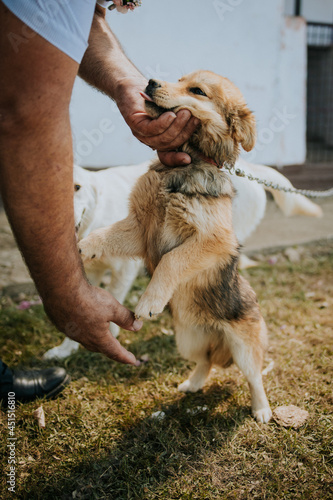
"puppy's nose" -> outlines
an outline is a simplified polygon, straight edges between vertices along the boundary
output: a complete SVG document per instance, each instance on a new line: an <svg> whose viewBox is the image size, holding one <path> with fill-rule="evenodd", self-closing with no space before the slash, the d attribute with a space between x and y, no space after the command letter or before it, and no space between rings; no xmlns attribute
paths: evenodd
<svg viewBox="0 0 333 500"><path fill-rule="evenodd" d="M151 79L150 79L147 86L145 90L146 94L150 97L153 97L153 95L156 89L161 87L161 85L157 80Z"/></svg>
<svg viewBox="0 0 333 500"><path fill-rule="evenodd" d="M151 89L155 89L161 87L161 85L157 80L151 79L150 79L148 83L148 87L153 88Z"/></svg>

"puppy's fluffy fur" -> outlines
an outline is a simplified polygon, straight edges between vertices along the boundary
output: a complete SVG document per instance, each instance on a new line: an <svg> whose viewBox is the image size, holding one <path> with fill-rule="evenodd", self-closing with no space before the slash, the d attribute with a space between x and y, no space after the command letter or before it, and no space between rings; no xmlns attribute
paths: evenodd
<svg viewBox="0 0 333 500"><path fill-rule="evenodd" d="M147 171L151 162L147 161L138 165L113 167L99 171L89 171L74 164L74 210L78 239L80 240L96 229L110 225L128 216L128 200L131 190L137 179ZM230 176L236 192L232 202L233 226L238 241L242 244L255 229L264 215L266 204L266 196L263 186L242 177ZM142 266L142 260L121 259L110 255L109 260L103 263L91 261L86 267L86 271L89 281L96 286L100 285L105 273L111 270L111 282L106 288L118 301L122 303L133 282ZM318 216L322 214L320 207L303 196L270 189L277 204L286 215L301 214L311 216ZM282 174L267 166L251 164L239 158L236 163L236 167L253 176L262 178L287 187L292 185ZM64 358L77 351L79 347L78 343L66 337L63 342L47 351L44 355L44 359ZM241 253L240 260L240 269L257 264ZM115 338L118 334L119 327L111 322L110 329Z"/></svg>
<svg viewBox="0 0 333 500"><path fill-rule="evenodd" d="M152 278L135 311L137 317L148 319L162 311L169 302L174 320L178 348L183 356L197 363L195 370L186 381L179 386L179 390L195 392L203 386L213 364L225 367L235 362L247 378L251 390L253 416L260 422L268 422L272 415L262 382L261 370L266 343L266 328L254 293L247 281L238 274L238 242L233 230L231 206L234 189L228 176L204 158L212 158L219 164L237 161L240 144L247 151L254 147L256 137L254 116L248 108L239 90L227 79L205 70L185 76L175 84L151 81L146 90L147 110L152 116L157 116L169 108L175 111L185 108L200 119L201 125L182 149L191 155L192 164L184 167L169 168L156 161L145 175L139 179L130 197L130 208L128 217L108 228L99 229L80 242L79 246L84 263L94 259L103 262L111 255L143 258Z"/></svg>

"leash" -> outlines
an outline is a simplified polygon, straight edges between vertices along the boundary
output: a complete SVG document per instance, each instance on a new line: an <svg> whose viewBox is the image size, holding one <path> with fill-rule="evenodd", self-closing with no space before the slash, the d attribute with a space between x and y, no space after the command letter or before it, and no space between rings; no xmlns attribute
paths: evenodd
<svg viewBox="0 0 333 500"><path fill-rule="evenodd" d="M240 177L246 178L251 181L255 181L259 184L261 184L268 188L279 191L295 194L300 194L310 198L325 198L333 196L333 187L327 190L321 191L309 190L293 188L285 187L274 183L246 173L239 168L235 168L235 165L231 165L224 163L220 168L224 168L231 174Z"/></svg>
<svg viewBox="0 0 333 500"><path fill-rule="evenodd" d="M236 176L246 178L251 181L255 181L259 184L261 184L268 188L275 190L293 194L300 194L310 198L325 198L333 196L333 187L327 190L322 191L318 191L301 189L285 187L252 175L253 174L248 174L240 168L236 168L235 165L229 164L226 161L221 164L217 163L214 159L206 156L199 152L196 152L202 160L215 166L220 170L225 169L229 173Z"/></svg>

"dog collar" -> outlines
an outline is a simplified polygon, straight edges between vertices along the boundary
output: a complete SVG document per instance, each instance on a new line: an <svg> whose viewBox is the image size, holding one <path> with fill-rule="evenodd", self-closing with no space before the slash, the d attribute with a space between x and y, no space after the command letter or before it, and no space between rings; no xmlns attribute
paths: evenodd
<svg viewBox="0 0 333 500"><path fill-rule="evenodd" d="M224 165L224 163L223 161L221 165L212 158L205 156L203 153L199 152L198 153L199 157L204 161L215 166L219 169L222 169Z"/></svg>

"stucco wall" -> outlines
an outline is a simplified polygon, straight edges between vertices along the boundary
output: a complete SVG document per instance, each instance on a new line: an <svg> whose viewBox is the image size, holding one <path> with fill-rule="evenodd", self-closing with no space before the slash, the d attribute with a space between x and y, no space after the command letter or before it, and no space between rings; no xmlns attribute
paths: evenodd
<svg viewBox="0 0 333 500"><path fill-rule="evenodd" d="M121 42L127 54L147 77L156 77L172 81L177 80L181 75L200 68L213 70L229 78L239 86L257 117L258 131L258 143L254 153L250 153L249 159L274 165L301 163L305 160L305 88L306 76L305 23L299 20L286 20L284 16L284 0L258 0L251 2L244 0L213 0L205 3L200 0L143 0L143 6L125 15L112 12L107 15L109 23ZM75 143L74 148L77 161L86 166L104 166L135 163L152 157L153 153L135 139L110 100L77 79L73 95L71 113Z"/></svg>

